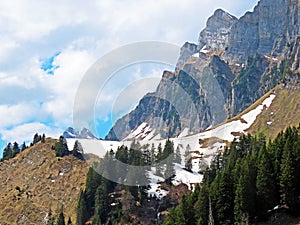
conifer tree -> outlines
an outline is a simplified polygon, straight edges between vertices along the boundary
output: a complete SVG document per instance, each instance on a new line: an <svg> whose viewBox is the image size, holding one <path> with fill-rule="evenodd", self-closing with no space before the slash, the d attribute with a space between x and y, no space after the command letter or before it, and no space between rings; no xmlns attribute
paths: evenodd
<svg viewBox="0 0 300 225"><path fill-rule="evenodd" d="M77 139L74 144L74 146L72 152L73 156L80 159L83 159L83 149L81 144Z"/></svg>
<svg viewBox="0 0 300 225"><path fill-rule="evenodd" d="M18 153L19 155L20 151L19 146L17 142L14 142L13 144L12 153L12 157L15 157Z"/></svg>
<svg viewBox="0 0 300 225"><path fill-rule="evenodd" d="M276 180L275 178L273 165L271 159L268 152L267 152L265 147L260 149L260 153L258 166L257 177L256 185L257 189L258 209L258 213L261 213L262 216L266 215L267 211L268 210L279 204L277 197L278 195L276 189Z"/></svg>
<svg viewBox="0 0 300 225"><path fill-rule="evenodd" d="M191 148L189 144L186 146L185 155L184 153L185 161L185 168L189 170L193 169L192 168L192 163L191 152Z"/></svg>
<svg viewBox="0 0 300 225"><path fill-rule="evenodd" d="M175 152L174 161L175 163L180 164L181 164L181 156L179 144L176 148Z"/></svg>
<svg viewBox="0 0 300 225"><path fill-rule="evenodd" d="M96 191L95 196L95 211L93 220L93 224L103 224L106 222L108 215L109 210L108 205L108 201L107 197L108 193L107 194L103 185L99 185L99 186Z"/></svg>
<svg viewBox="0 0 300 225"><path fill-rule="evenodd" d="M162 148L161 143L159 143L158 147L157 151L158 149L156 157L156 161L158 161L158 162L162 160L162 156L163 152L162 154Z"/></svg>
<svg viewBox="0 0 300 225"><path fill-rule="evenodd" d="M58 216L57 223L55 224L60 225L65 225L65 221L63 220L65 220L63 210L63 209L62 207Z"/></svg>
<svg viewBox="0 0 300 225"><path fill-rule="evenodd" d="M69 152L66 139L62 136L60 136L58 142L55 143L54 147L56 154L57 157L62 157L68 155L69 155L70 152Z"/></svg>
<svg viewBox="0 0 300 225"><path fill-rule="evenodd" d="M24 151L27 147L25 142L23 142L23 143L20 148L21 148L21 151Z"/></svg>
<svg viewBox="0 0 300 225"><path fill-rule="evenodd" d="M292 149L290 149L291 145L291 140L292 139L288 138L283 151L283 156L281 166L280 184L281 198L281 202L289 207L293 207L295 203L296 199L296 189L295 168L295 158L293 154L292 153Z"/></svg>
<svg viewBox="0 0 300 225"><path fill-rule="evenodd" d="M87 204L85 194L86 193L82 190L81 189L77 205L76 214L76 221L77 225L85 225L85 223L88 219L89 212L87 208Z"/></svg>
<svg viewBox="0 0 300 225"><path fill-rule="evenodd" d="M34 133L36 134L34 135L32 145L34 145L40 141L41 141L41 137L38 133Z"/></svg>
<svg viewBox="0 0 300 225"><path fill-rule="evenodd" d="M3 160L7 160L11 158L12 158L13 154L12 153L12 147L11 143L8 143L6 147L4 148L3 153Z"/></svg>
<svg viewBox="0 0 300 225"><path fill-rule="evenodd" d="M155 147L154 143L152 143L150 151L150 159L152 165L155 161Z"/></svg>
<svg viewBox="0 0 300 225"><path fill-rule="evenodd" d="M95 171L93 167L90 167L87 175L86 182L86 187L85 194L87 206L88 212L92 212L94 211L95 201L95 197L96 191L98 187L101 183L102 178L101 178L100 174L99 174ZM91 216L90 213L89 215Z"/></svg>
<svg viewBox="0 0 300 225"><path fill-rule="evenodd" d="M41 137L41 142L44 143L45 143L46 139L46 137L44 133L43 134Z"/></svg>

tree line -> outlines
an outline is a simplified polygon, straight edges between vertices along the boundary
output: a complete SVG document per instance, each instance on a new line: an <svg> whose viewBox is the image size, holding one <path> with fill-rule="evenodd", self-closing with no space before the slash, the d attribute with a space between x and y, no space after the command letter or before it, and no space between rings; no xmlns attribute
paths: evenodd
<svg viewBox="0 0 300 225"><path fill-rule="evenodd" d="M225 224L252 224L259 221L263 221L267 220L270 213L278 208L285 208L291 215L298 216L300 211L300 127L290 127L284 132L279 133L275 139L267 142L265 137L262 135L255 136L247 135L238 140L233 141L230 147L226 149L223 155L217 155L212 162L210 166L205 172L202 186L197 187L194 192L183 197L178 207L172 209L164 223L166 225L182 225L186 224L190 225Z"/></svg>
<svg viewBox="0 0 300 225"><path fill-rule="evenodd" d="M28 147L24 141L20 146L17 142L14 142L13 144L10 141L5 147L3 150L3 155L1 161L7 160L13 158L18 154L28 148ZM37 132L33 137L33 139L31 143L30 142L30 146L32 146L41 141L43 143L44 143L46 138L45 134L39 135Z"/></svg>
<svg viewBox="0 0 300 225"><path fill-rule="evenodd" d="M162 149L161 143L155 150L154 145L141 146L138 141L133 140L129 148L123 145L119 147L116 152L112 150L106 153L103 159L99 163L95 163L94 166L89 169L87 176L85 189L80 191L77 207L77 225L83 225L89 221L93 224L126 224L134 222L126 211L122 210L122 206L121 202L112 205L111 198L112 194L122 190L126 191L124 195L130 201L139 202L140 205L147 196L145 191L148 187L149 182L147 176L147 175L152 165L161 161L165 160L160 169L159 173L167 178L171 177L175 174L173 162L175 156L174 151L174 143L168 139ZM115 161L120 161L125 164L137 166L134 170L130 167L125 167L121 166ZM107 174L115 174L114 181L106 179ZM123 183L129 183L132 185L126 185Z"/></svg>

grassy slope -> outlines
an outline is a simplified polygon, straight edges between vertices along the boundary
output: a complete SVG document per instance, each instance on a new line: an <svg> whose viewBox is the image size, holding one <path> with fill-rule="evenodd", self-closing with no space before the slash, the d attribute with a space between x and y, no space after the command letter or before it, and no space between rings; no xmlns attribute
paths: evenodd
<svg viewBox="0 0 300 225"><path fill-rule="evenodd" d="M17 224L43 224L43 220L51 208L52 214L56 215L58 210L63 206L65 214L66 220L70 217L75 223L75 216L77 200L80 189L84 187L88 166L87 162L76 159L72 156L68 156L63 158L59 158L55 157L55 152L50 148L56 140L48 139L45 144L39 143L27 149L12 159L0 163L0 223Z"/></svg>
<svg viewBox="0 0 300 225"><path fill-rule="evenodd" d="M248 132L252 134L256 134L261 133L265 134L268 138L272 139L276 137L279 132L285 129L289 126L298 126L300 122L300 89L282 89L278 86L275 90L276 96L268 110L264 110L258 117L254 123L249 129ZM266 124L269 122L273 123L270 125Z"/></svg>

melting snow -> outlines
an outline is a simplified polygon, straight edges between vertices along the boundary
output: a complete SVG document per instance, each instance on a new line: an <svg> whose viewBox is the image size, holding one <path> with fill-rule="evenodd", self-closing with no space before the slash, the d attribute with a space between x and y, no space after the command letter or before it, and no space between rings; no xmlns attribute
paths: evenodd
<svg viewBox="0 0 300 225"><path fill-rule="evenodd" d="M67 141L68 146L69 150L72 150L74 146L75 141L78 140L82 146L84 151L84 153L91 153L100 157L103 158L107 151L112 150L116 151L118 147L122 145L122 143L120 142L114 141L110 141L91 139L80 139L68 138Z"/></svg>
<svg viewBox="0 0 300 225"><path fill-rule="evenodd" d="M197 173L201 164L209 165L214 155L220 151L222 151L226 145L226 141L230 143L234 139L236 134L242 133L246 133L246 130L251 126L258 116L264 109L268 109L275 97L275 94L272 94L264 100L263 103L256 107L256 108L241 116L242 120L240 119L234 120L196 134L188 135L188 128L184 129L182 133L176 138L170 138L174 143L175 150L179 145L181 154L183 156L187 145L191 146L192 166L193 171L192 173L182 168L179 164L175 164L176 175L173 181L173 184L185 183L192 189L193 184L202 182L203 175ZM152 130L147 123L143 123L133 131L121 142L97 140L78 139L82 146L85 153L92 153L101 157L103 157L107 151L111 149L115 151L123 144L129 146L131 143L130 139L138 138L141 145L148 144L153 144L157 150L158 145L164 146L166 139L160 139L160 135L155 136L155 130ZM147 190L148 196L152 196L161 199L169 193L165 190L157 183L165 181L163 178L155 175L155 168L152 168L148 175L151 189ZM216 138L215 142L207 146L199 145L199 139L205 140L206 139ZM76 139L67 139L69 150L73 149L74 143Z"/></svg>
<svg viewBox="0 0 300 225"><path fill-rule="evenodd" d="M191 191L194 185L201 182L204 176L194 171L190 172L184 169L181 165L177 164L175 164L174 168L176 172L176 175L172 182L174 185L178 185L181 183L182 183L186 184L189 188Z"/></svg>
<svg viewBox="0 0 300 225"><path fill-rule="evenodd" d="M206 45L204 46L203 47L200 51L200 52L205 54L209 53L209 50L207 50L207 46Z"/></svg>

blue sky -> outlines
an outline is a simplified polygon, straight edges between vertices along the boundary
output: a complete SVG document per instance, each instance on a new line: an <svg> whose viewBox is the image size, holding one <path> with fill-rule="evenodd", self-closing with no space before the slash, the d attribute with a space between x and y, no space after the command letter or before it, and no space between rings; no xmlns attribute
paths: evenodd
<svg viewBox="0 0 300 225"><path fill-rule="evenodd" d="M26 0L22 1L12 0L1 0L0 5L0 128L0 153L7 142L16 142L30 141L35 132L44 133L48 136L58 137L66 127L72 126L72 116L74 100L79 83L87 70L99 58L113 49L129 43L144 41L161 41L181 45L186 41L197 42L199 32L204 28L206 20L217 8L221 8L238 17L254 7L258 0L241 1L237 0L186 0L137 1L129 0L124 1L114 0L110 1L98 0L82 1L78 0L52 1ZM105 98L99 99L95 106L96 130L99 136L103 137L117 118L130 110L147 91L154 90L164 69L173 69L166 65L140 64L125 68L115 74L116 79L108 87L104 94ZM120 101L120 95L124 94L124 90L135 90L126 101ZM124 82L117 78L123 74L129 74Z"/></svg>

